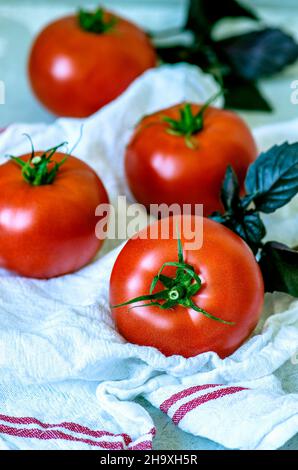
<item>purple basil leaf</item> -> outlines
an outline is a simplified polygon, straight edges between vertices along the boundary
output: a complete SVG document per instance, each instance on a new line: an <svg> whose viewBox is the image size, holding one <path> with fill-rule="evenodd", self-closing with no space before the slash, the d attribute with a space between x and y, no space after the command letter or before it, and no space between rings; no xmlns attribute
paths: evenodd
<svg viewBox="0 0 298 470"><path fill-rule="evenodd" d="M239 196L239 184L237 176L235 172L231 166L228 166L221 189L221 200L226 211L236 208L240 201Z"/></svg>
<svg viewBox="0 0 298 470"><path fill-rule="evenodd" d="M247 80L254 80L271 75L280 71L286 66L295 62L298 58L298 45L291 36L277 28L266 28L264 29L230 37L217 43L223 53L234 71L241 77Z"/></svg>
<svg viewBox="0 0 298 470"><path fill-rule="evenodd" d="M288 203L298 192L298 143L290 144L286 142L280 145L275 145L265 152L261 153L257 159L250 165L245 180L245 187L247 194L254 196L254 202L256 210L266 213L271 213Z"/></svg>
<svg viewBox="0 0 298 470"><path fill-rule="evenodd" d="M272 111L272 108L262 95L256 84L254 82L246 80L236 75L229 74L231 75L224 77L224 87L226 91L225 96L225 107L230 109L253 110L268 112Z"/></svg>
<svg viewBox="0 0 298 470"><path fill-rule="evenodd" d="M265 290L268 292L278 291L287 293L298 298L298 251L290 248L283 244L275 242L269 242L264 245L259 263L262 271L265 285Z"/></svg>

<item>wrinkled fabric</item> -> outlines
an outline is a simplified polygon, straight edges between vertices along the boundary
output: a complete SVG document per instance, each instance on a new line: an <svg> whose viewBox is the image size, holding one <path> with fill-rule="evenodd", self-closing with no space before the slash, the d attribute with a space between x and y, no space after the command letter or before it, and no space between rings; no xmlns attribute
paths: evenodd
<svg viewBox="0 0 298 470"><path fill-rule="evenodd" d="M276 449L298 432L298 301L284 294L266 294L264 313L254 335L230 357L221 360L213 351L188 359L178 356L166 357L154 348L137 346L126 342L115 330L108 303L109 276L116 258L123 245L120 240L108 240L93 263L75 273L50 280L25 279L0 270L0 449L151 449L155 431L154 422L146 410L133 400L141 396L163 411L184 431L211 439L229 448L252 449ZM44 149L66 140L71 148L82 134L74 154L90 164L102 178L112 203L116 204L118 194L127 195L129 205L132 200L125 183L123 168L124 150L135 125L142 116L181 101L203 102L218 89L213 80L195 67L183 65L165 66L147 72L133 83L122 96L86 120L59 119L52 125L14 124L0 135L1 162L5 162L5 154L17 155L28 151L28 143L22 133L30 134L37 149ZM286 207L264 218L268 231L267 239L276 239L293 245L298 243L298 202L297 198ZM296 141L298 134L298 120L287 123L263 127L254 131L260 151L285 140ZM144 212L144 225L148 222Z"/></svg>

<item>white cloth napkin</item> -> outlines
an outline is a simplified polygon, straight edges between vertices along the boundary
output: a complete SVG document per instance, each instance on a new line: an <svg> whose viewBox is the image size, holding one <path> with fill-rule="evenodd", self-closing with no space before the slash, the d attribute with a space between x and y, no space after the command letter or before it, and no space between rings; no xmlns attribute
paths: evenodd
<svg viewBox="0 0 298 470"><path fill-rule="evenodd" d="M141 396L170 416L173 422L187 432L214 440L229 448L252 449L275 449L283 444L298 431L298 301L283 294L267 295L262 319L253 337L231 356L223 360L211 352L188 359L179 356L165 357L157 349L129 344L115 331L108 304L109 275L120 248L118 242L109 241L93 263L76 273L47 281L20 278L1 270L0 275L0 449L151 449L155 428L151 416L134 399ZM184 65L162 67L145 73L118 99L84 122L83 137L74 154L92 165L102 178L108 190L111 201L115 203L117 195L126 193L123 175L123 151L134 125L141 116L183 100L203 101L216 91L215 82L195 67ZM32 125L18 124L9 127L0 137L0 154L12 153L17 154L28 151L28 144L21 133L29 132L37 148L45 148L66 140L72 145L78 138L83 120L60 119L50 126L41 124ZM290 243L298 243L298 199L266 220L271 237ZM280 141L298 139L298 121L256 130L255 135L260 147L265 148Z"/></svg>

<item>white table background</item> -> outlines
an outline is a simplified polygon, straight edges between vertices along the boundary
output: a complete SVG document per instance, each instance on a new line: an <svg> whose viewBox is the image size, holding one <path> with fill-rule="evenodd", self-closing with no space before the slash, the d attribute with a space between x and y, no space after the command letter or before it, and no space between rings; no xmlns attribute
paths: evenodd
<svg viewBox="0 0 298 470"><path fill-rule="evenodd" d="M0 105L0 128L14 122L51 122L56 118L42 108L31 93L26 74L26 65L28 53L34 35L47 23L53 19L81 7L98 6L98 0L0 0L0 81L4 81L5 89L5 104ZM182 23L185 16L187 0L102 0L100 3L135 21L142 26L155 30L176 26ZM298 113L298 105L291 103L291 84L293 80L298 80L298 63L272 79L263 80L260 85L264 94L274 107L274 113L244 112L240 113L252 127L272 122L282 121L297 117ZM222 449L224 448L209 440L189 435L176 428L169 419L158 410L140 400L153 417L158 431L154 444L155 449ZM298 39L298 0L252 0L245 2L256 8L264 22L279 26L285 29ZM221 37L232 30L236 32L251 29L252 23L248 20L228 20L219 25L215 34ZM298 435L283 447L283 449L298 449Z"/></svg>

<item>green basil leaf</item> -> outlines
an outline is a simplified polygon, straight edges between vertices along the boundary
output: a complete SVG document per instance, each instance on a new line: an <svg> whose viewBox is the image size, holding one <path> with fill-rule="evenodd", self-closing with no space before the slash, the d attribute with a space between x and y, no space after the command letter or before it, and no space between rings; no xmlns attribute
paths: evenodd
<svg viewBox="0 0 298 470"><path fill-rule="evenodd" d="M281 145L277 145L270 148L267 152L261 153L255 162L251 164L248 170L245 181L245 186L247 194L255 195L254 200L255 207L257 211L261 211L265 213L270 213L283 206L291 200L298 193L298 143L290 144L286 142Z"/></svg>
<svg viewBox="0 0 298 470"><path fill-rule="evenodd" d="M230 37L217 43L229 64L237 75L247 80L256 80L260 78L270 76L280 71L286 66L295 62L298 58L298 45L290 35L277 28L268 28Z"/></svg>
<svg viewBox="0 0 298 470"><path fill-rule="evenodd" d="M228 166L223 183L221 190L221 200L226 211L237 207L239 203L239 184L237 176L235 172L231 166Z"/></svg>
<svg viewBox="0 0 298 470"><path fill-rule="evenodd" d="M283 244L275 242L269 242L264 245L259 263L263 275L265 286L265 290L268 292L278 291L287 293L298 298L298 251L290 248Z"/></svg>

